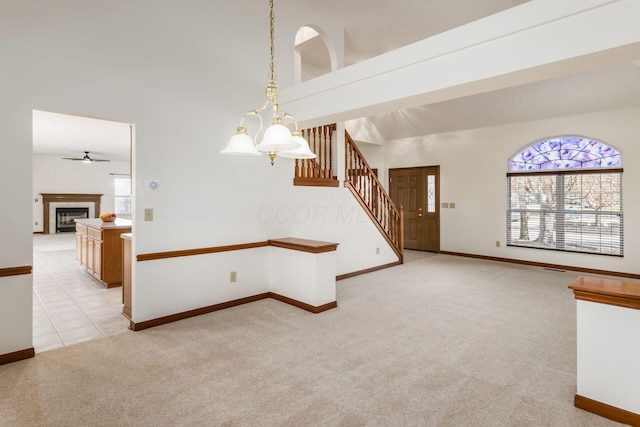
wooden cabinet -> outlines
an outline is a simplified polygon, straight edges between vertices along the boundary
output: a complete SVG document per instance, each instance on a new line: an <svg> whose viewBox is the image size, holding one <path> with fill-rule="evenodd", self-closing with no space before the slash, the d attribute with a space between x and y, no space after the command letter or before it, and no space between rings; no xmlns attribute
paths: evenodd
<svg viewBox="0 0 640 427"><path fill-rule="evenodd" d="M121 234L131 232L131 221L117 219L115 223L104 223L99 219L76 220L76 257L79 263L91 274L109 288L122 285L123 264L122 259L123 248Z"/></svg>
<svg viewBox="0 0 640 427"><path fill-rule="evenodd" d="M102 256L101 252L102 250L102 244L100 240L93 240L93 275L99 280L101 280L102 274L102 262L101 264Z"/></svg>

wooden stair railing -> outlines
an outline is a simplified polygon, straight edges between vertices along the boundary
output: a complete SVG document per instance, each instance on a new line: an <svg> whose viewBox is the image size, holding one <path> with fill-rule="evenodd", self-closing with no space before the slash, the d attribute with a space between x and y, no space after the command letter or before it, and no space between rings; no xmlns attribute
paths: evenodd
<svg viewBox="0 0 640 427"><path fill-rule="evenodd" d="M403 210L397 208L379 181L376 175L346 130L345 132L345 180L344 185L350 189L356 198L393 249L402 264L403 261L404 235Z"/></svg>
<svg viewBox="0 0 640 427"><path fill-rule="evenodd" d="M325 125L303 130L302 135L309 143L310 150L316 154L317 159L296 159L295 164L294 185L311 186L320 186L339 187L338 177L334 175L333 162L332 134L336 129L336 124L331 125Z"/></svg>

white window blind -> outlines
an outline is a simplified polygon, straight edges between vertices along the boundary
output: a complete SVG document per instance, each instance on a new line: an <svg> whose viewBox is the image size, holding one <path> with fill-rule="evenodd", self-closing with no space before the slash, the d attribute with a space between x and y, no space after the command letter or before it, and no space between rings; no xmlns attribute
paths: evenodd
<svg viewBox="0 0 640 427"><path fill-rule="evenodd" d="M624 234L622 176L622 169L607 170L564 170L528 172L516 172L507 174L507 245L545 249L617 256L624 256Z"/></svg>

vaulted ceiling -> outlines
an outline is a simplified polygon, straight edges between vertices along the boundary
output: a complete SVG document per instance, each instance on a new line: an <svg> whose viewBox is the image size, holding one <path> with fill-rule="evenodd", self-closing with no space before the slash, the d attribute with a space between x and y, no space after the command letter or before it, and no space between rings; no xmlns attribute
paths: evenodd
<svg viewBox="0 0 640 427"><path fill-rule="evenodd" d="M640 56L633 62L615 64L587 72L434 104L391 111L369 117L381 135L387 140L391 140L466 129L470 129L602 110L640 106ZM360 0L294 0L322 13L329 14L345 26L345 62L347 66L527 2L527 0L404 0L400 2Z"/></svg>
<svg viewBox="0 0 640 427"><path fill-rule="evenodd" d="M434 104L386 112L370 118L382 136L388 140L503 124L608 109L640 106L640 56L636 61L614 65L583 73ZM345 65L353 64L524 3L530 0L404 0L400 1L362 0L292 0L343 23L345 30ZM84 150L92 151L95 155L115 159L128 158L128 141L109 142L105 131L93 136L78 131L91 124L116 129L115 135L120 135L128 126L121 129L111 123L84 118L75 119L42 113L34 115L34 125L43 127L48 132L34 131L34 152L70 156L82 155ZM72 131L66 133L61 123L68 123ZM313 52L316 41L309 44ZM59 145L55 151L52 145Z"/></svg>

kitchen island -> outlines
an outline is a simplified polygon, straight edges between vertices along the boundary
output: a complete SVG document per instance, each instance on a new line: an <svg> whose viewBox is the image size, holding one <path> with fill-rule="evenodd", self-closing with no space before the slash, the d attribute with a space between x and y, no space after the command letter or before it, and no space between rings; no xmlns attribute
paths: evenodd
<svg viewBox="0 0 640 427"><path fill-rule="evenodd" d="M121 233L130 233L132 221L118 218L113 222L104 222L98 218L90 218L88 219L76 219L76 259L90 274L108 288L122 286L123 263L122 259L123 245L120 237Z"/></svg>

